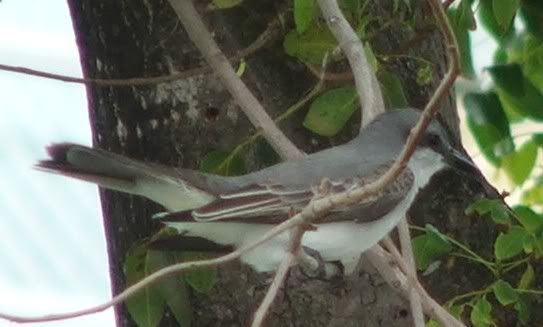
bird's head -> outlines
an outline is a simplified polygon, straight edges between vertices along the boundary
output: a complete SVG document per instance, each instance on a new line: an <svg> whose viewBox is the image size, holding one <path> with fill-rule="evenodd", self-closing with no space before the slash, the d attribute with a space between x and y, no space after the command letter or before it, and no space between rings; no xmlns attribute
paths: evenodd
<svg viewBox="0 0 543 327"><path fill-rule="evenodd" d="M444 127L438 121L434 119L429 125L422 136L411 159L420 167L424 167L434 165L438 162L444 163L456 170L468 173L477 173L478 169L469 157L453 147L452 143ZM386 129L388 132L378 132L379 138L387 137L382 141L389 144L392 150L399 152L405 143L411 131L415 126L420 118L421 114L418 110L408 108L399 110L389 111L378 117L369 127L376 131Z"/></svg>

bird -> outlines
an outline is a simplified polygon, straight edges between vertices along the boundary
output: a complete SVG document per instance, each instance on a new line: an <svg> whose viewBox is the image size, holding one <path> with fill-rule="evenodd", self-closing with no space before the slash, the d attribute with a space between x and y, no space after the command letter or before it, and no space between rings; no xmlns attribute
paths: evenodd
<svg viewBox="0 0 543 327"><path fill-rule="evenodd" d="M387 171L401 152L411 131L421 116L420 110L405 108L385 112L379 115L349 142L240 176L222 176L181 168L140 161L100 149L69 143L53 144L47 148L49 159L38 162L35 168L97 184L104 188L145 197L163 206L167 212L158 213L155 218L178 231L179 235L191 238L202 238L221 245L239 248L259 238L273 227L289 218L293 212L298 212L316 198L353 189L375 181ZM384 238L399 222L414 202L419 191L424 188L435 174L449 167L468 174L479 171L470 158L454 148L444 127L435 118L428 126L407 165L396 179L379 192L353 205L336 207L323 217L319 218L303 236L302 246L317 252L325 262L341 262L346 267L354 267L361 254ZM269 272L275 270L288 250L290 233L286 231L243 254L239 259L258 272Z"/></svg>

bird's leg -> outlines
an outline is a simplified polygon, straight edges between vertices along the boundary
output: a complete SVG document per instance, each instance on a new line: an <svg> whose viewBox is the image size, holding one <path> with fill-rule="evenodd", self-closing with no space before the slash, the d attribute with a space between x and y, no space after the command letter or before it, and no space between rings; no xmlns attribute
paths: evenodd
<svg viewBox="0 0 543 327"><path fill-rule="evenodd" d="M298 259L298 263L299 271L308 278L326 280L331 280L343 276L343 265L339 262L328 262L323 259L319 252L311 248L304 246L302 246L299 252Z"/></svg>
<svg viewBox="0 0 543 327"><path fill-rule="evenodd" d="M343 275L343 265L338 262L326 262L322 257L318 251L305 246L301 246L298 255L298 270L304 275L309 278L321 279L326 280L330 280ZM307 224L302 227L308 232L310 232L318 230L318 226L311 224ZM295 216L295 212L294 208L290 208L289 213L289 217Z"/></svg>

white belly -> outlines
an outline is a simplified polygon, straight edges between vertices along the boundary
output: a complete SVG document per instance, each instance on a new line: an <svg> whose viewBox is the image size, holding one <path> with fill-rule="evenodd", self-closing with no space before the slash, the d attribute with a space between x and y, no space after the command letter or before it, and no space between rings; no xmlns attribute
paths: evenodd
<svg viewBox="0 0 543 327"><path fill-rule="evenodd" d="M361 253L373 246L393 229L402 217L406 209L404 204L410 203L409 195L400 205L379 220L367 223L343 222L320 224L315 231L307 231L303 237L302 244L319 252L325 261L341 261L347 270L358 262ZM274 227L273 225L259 224L231 223L211 222L213 223L170 223L169 225L191 236L196 236L208 239L220 244L240 247L260 237ZM275 270L281 261L288 246L289 232L284 232L243 255L241 261L252 266L257 271L262 272Z"/></svg>

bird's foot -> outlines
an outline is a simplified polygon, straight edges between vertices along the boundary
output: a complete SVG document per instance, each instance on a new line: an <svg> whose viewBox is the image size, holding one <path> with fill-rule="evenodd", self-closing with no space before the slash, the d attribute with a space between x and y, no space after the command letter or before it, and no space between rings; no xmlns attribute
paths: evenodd
<svg viewBox="0 0 543 327"><path fill-rule="evenodd" d="M318 251L304 246L302 246L299 256L298 267L300 272L307 277L312 279L331 280L342 277L344 272L343 265L339 261L335 262L328 262L324 260Z"/></svg>

